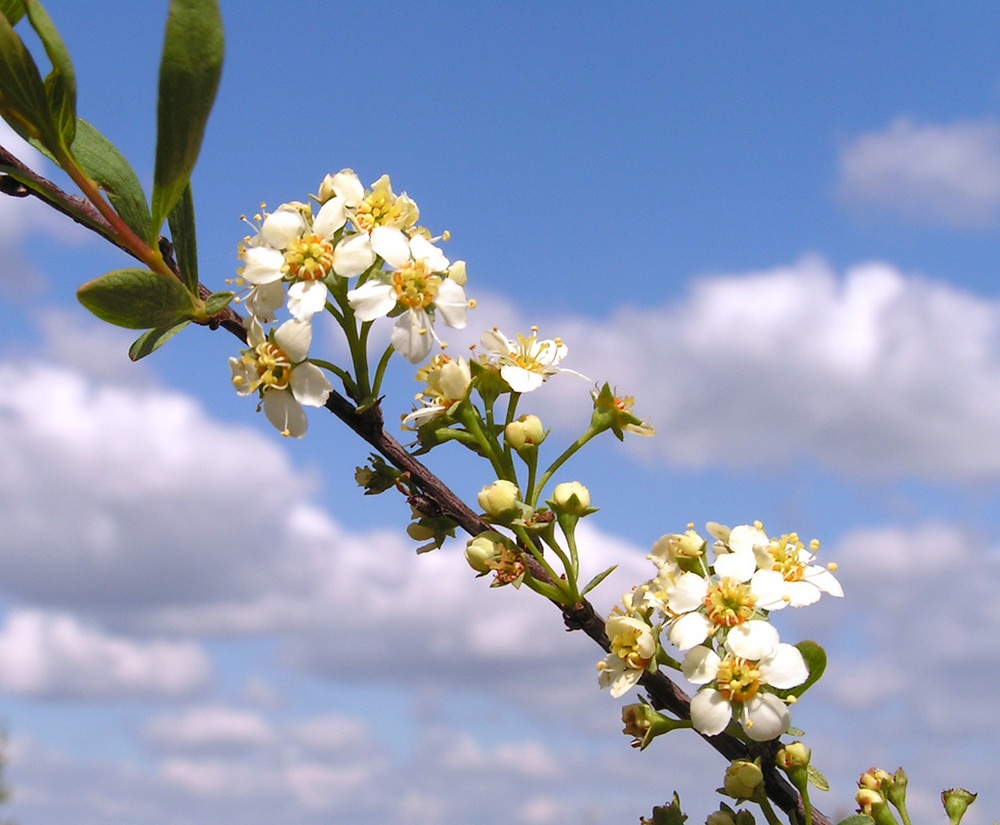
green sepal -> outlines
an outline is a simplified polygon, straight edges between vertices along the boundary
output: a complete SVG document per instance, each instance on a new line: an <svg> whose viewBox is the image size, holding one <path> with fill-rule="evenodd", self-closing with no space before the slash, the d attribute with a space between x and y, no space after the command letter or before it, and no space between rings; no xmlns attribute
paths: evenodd
<svg viewBox="0 0 1000 825"><path fill-rule="evenodd" d="M168 216L168 220L175 257L184 284L192 294L197 294L199 282L197 259L197 251L194 204L190 184L188 182Z"/></svg>
<svg viewBox="0 0 1000 825"><path fill-rule="evenodd" d="M77 89L74 69L68 52L51 19L38 0L26 0L25 4L30 23L42 42L52 67L44 82L50 123L55 137L63 148L67 148L73 143L76 127L76 97Z"/></svg>
<svg viewBox="0 0 1000 825"><path fill-rule="evenodd" d="M155 351L183 329L191 323L188 319L180 322L148 330L133 342L128 351L129 358L133 361L137 361Z"/></svg>
<svg viewBox="0 0 1000 825"><path fill-rule="evenodd" d="M157 235L166 216L170 213L187 186L198 156L207 120L213 104L221 74L223 55L222 22L217 0L171 0L160 67L157 118L157 144L152 202L153 220L153 235Z"/></svg>
<svg viewBox="0 0 1000 825"><path fill-rule="evenodd" d="M675 791L671 802L653 808L652 813L652 817L645 821L652 825L683 825L689 817L681 811L679 795Z"/></svg>
<svg viewBox="0 0 1000 825"><path fill-rule="evenodd" d="M180 281L171 276L155 273L149 270L128 268L110 272L81 286L77 292L77 297L86 308L99 318L114 325L132 329L152 329L174 325L192 316L196 310L191 296Z"/></svg>
<svg viewBox="0 0 1000 825"><path fill-rule="evenodd" d="M209 296L205 299L205 315L209 317L213 316L223 311L231 302L236 295L232 292L227 291L214 293Z"/></svg>
<svg viewBox="0 0 1000 825"><path fill-rule="evenodd" d="M854 814L843 819L838 822L837 825L874 825L875 821L871 816L864 814Z"/></svg>
<svg viewBox="0 0 1000 825"><path fill-rule="evenodd" d="M616 569L617 565L612 565L612 566L593 577L590 581L581 591L580 596L584 596L596 587L609 575Z"/></svg>
<svg viewBox="0 0 1000 825"><path fill-rule="evenodd" d="M19 20L25 15L26 11L23 0L0 0L0 12L12 26L16 25Z"/></svg>
<svg viewBox="0 0 1000 825"><path fill-rule="evenodd" d="M807 774L809 783L823 791L829 791L830 788L829 783L820 771L811 764L807 766Z"/></svg>
<svg viewBox="0 0 1000 825"><path fill-rule="evenodd" d="M113 144L88 122L78 118L75 138L71 148L72 154L84 172L106 192L109 200L122 220L141 240L150 237L152 221L149 207L139 179L129 163Z"/></svg>
<svg viewBox="0 0 1000 825"><path fill-rule="evenodd" d="M25 139L39 138L48 144L52 135L49 119L46 90L36 63L23 42L5 17L0 17L0 114L17 133Z"/></svg>

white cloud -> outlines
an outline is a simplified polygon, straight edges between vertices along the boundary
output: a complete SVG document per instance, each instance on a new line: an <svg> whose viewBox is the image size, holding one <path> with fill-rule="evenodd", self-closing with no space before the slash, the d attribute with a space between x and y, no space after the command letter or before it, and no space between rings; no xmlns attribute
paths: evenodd
<svg viewBox="0 0 1000 825"><path fill-rule="evenodd" d="M46 613L38 610L17 610L8 613L4 627L0 634L0 689L17 694L86 697L114 697L132 695L168 696L184 695L204 686L209 676L210 668L207 655L194 643L159 640L137 641L108 635L95 628L84 626L71 615Z"/></svg>
<svg viewBox="0 0 1000 825"><path fill-rule="evenodd" d="M914 476L935 480L984 480L1000 476L1000 453L982 446L1000 442L1000 303L943 284L903 273L887 263L855 265L839 275L819 257L807 257L791 265L755 272L699 278L682 299L658 307L624 308L601 320L519 318L502 302L483 296L481 318L488 324L495 303L511 325L508 335L539 322L542 336L561 335L570 347L567 365L636 397L635 412L657 426L657 437L625 439L638 455L689 467L779 467L807 457L841 472L875 477ZM547 423L568 422L581 427L589 415L586 385L570 376L557 376L529 399Z"/></svg>
<svg viewBox="0 0 1000 825"><path fill-rule="evenodd" d="M248 746L266 744L273 740L275 734L261 715L251 711L226 707L200 707L190 709L179 715L164 716L153 719L145 726L145 736L152 742L158 745L174 747L187 747Z"/></svg>
<svg viewBox="0 0 1000 825"><path fill-rule="evenodd" d="M844 146L840 156L840 192L844 199L861 205L883 208L912 220L958 226L992 224L1000 213L1000 124L992 121L964 121L946 125L918 124L901 117L883 131L864 134Z"/></svg>

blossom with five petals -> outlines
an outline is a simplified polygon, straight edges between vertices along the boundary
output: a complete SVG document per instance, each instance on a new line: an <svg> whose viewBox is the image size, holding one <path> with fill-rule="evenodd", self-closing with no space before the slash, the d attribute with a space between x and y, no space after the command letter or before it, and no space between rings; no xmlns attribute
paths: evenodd
<svg viewBox="0 0 1000 825"><path fill-rule="evenodd" d="M248 349L244 350L239 358L229 358L233 384L240 397L259 392L262 407L267 418L283 435L302 439L307 429L307 420L301 405L318 407L324 405L332 390L332 386L320 368L306 360L312 336L311 325L306 321L294 319L287 321L269 336L265 335L259 322L252 318L248 328Z"/></svg>
<svg viewBox="0 0 1000 825"><path fill-rule="evenodd" d="M560 338L537 340L537 327L532 327L532 334L529 338L518 333L516 342L507 338L496 328L485 331L481 337L481 344L487 352L487 358L498 365L501 376L514 392L523 393L535 390L550 376L558 372L567 372L583 377L578 373L558 366L568 353L568 349Z"/></svg>

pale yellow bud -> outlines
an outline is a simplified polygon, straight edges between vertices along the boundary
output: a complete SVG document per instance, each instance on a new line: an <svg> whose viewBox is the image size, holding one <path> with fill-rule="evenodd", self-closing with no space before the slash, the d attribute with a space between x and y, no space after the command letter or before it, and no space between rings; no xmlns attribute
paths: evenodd
<svg viewBox="0 0 1000 825"><path fill-rule="evenodd" d="M482 489L477 497L479 505L486 514L495 517L514 509L520 498L520 493L518 488L514 483L507 480L497 480L492 484Z"/></svg>
<svg viewBox="0 0 1000 825"><path fill-rule="evenodd" d="M591 500L589 490L578 481L559 483L555 488L550 502L553 508L565 512L569 512L584 515L586 510L590 508Z"/></svg>
<svg viewBox="0 0 1000 825"><path fill-rule="evenodd" d="M459 285L464 287L467 282L466 264L465 261L459 260L454 262L449 266L447 271L449 279L454 281Z"/></svg>
<svg viewBox="0 0 1000 825"><path fill-rule="evenodd" d="M545 434L544 427L540 419L534 415L524 415L507 425L505 432L506 442L515 450L519 451L526 446L538 446L544 438Z"/></svg>

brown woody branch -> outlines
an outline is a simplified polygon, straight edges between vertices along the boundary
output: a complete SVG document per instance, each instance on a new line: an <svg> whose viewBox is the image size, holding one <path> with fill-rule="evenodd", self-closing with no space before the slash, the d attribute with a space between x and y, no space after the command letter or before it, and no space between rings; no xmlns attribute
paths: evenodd
<svg viewBox="0 0 1000 825"><path fill-rule="evenodd" d="M378 404L362 412L344 396L333 390L325 407L406 476L422 495L434 502L440 513L449 517L471 537L491 528L443 482L385 430ZM15 168L29 184L0 173L0 192L16 197L34 195L53 208L115 243L110 227L88 202L64 192L42 176L37 175L0 145L0 164ZM778 742L748 743L734 736L725 733L701 737L728 760L761 757L768 797L795 821L804 822L804 809L800 796L774 765ZM690 718L690 698L670 679L660 671L644 674L640 681L654 707L686 720ZM567 629L582 631L607 653L610 649L610 642L605 632L605 621L585 598L573 606L558 605ZM212 329L222 327L245 343L246 333L242 317L229 307L206 323ZM542 567L528 553L525 560L532 575L540 581L551 581ZM160 247L165 259L177 274L169 240L161 238ZM814 808L812 813L814 825L830 825L829 818ZM208 288L199 285L199 293L203 299L212 293ZM95 225L89 225L77 216L82 211Z"/></svg>

